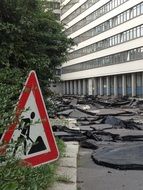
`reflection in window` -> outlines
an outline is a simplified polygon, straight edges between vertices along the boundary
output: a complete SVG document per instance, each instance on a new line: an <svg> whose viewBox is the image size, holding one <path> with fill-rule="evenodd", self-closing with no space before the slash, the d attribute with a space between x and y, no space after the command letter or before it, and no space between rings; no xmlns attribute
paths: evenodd
<svg viewBox="0 0 143 190"><path fill-rule="evenodd" d="M114 27L125 22L130 19L134 18L132 12L133 14L133 8L130 8L130 9L120 14L101 24L80 35L75 38L74 39L75 42L78 43L82 42L105 31L109 30L109 29ZM135 6L139 7L141 7L137 9L140 10L140 13L135 16L139 16L139 15L143 14L143 3L141 3ZM70 28L66 31L67 35L71 33L73 32L72 27ZM120 19L120 16L121 18L123 13L123 19ZM76 28L77 30L79 29L77 28ZM69 33L68 32L69 29ZM91 32L92 31L94 32Z"/></svg>
<svg viewBox="0 0 143 190"><path fill-rule="evenodd" d="M106 66L114 64L124 63L130 61L140 60L143 59L143 47L138 47L140 48L137 48L123 52L118 53L116 54L110 55L103 57L88 61L76 64L76 65L69 66L62 68L62 72L63 74L68 73L80 71L89 69L93 69L94 68Z"/></svg>
<svg viewBox="0 0 143 190"><path fill-rule="evenodd" d="M74 51L69 55L69 59L73 59L77 58L81 56L84 56L91 53L95 53L94 52L102 50L108 47L111 47L118 44L129 41L130 40L135 39L139 37L143 36L142 34L143 32L143 25L139 26L138 26L127 31L125 31L121 33L114 36L111 36L111 37L95 43L91 45L85 47L81 49Z"/></svg>
<svg viewBox="0 0 143 190"><path fill-rule="evenodd" d="M87 16L83 19L78 22L66 30L66 34L69 35L74 32L83 27L84 26L85 26L95 20L111 10L117 7L115 6L114 2L117 0L111 0L111 1L101 7L93 12L89 15ZM127 1L129 0L124 0L124 2L122 2L120 1L118 6L122 4ZM109 11L107 11L107 9L105 8L109 3ZM61 21L65 24L69 23L64 21L66 20L65 19ZM73 12L72 15L75 15Z"/></svg>

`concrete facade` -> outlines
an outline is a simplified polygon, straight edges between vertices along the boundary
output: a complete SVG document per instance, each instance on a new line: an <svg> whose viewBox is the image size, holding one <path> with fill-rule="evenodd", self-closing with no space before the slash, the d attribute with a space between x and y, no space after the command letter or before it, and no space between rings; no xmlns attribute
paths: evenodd
<svg viewBox="0 0 143 190"><path fill-rule="evenodd" d="M67 62L63 64L61 77L63 84L67 81L73 81L75 90L75 94L81 94L107 96L120 96L143 97L143 1L139 0L134 1L132 0L68 0L61 0L61 21L66 24L65 33L75 41L77 45L69 52L69 58ZM63 91L68 93L68 89ZM74 81L78 81L75 84Z"/></svg>

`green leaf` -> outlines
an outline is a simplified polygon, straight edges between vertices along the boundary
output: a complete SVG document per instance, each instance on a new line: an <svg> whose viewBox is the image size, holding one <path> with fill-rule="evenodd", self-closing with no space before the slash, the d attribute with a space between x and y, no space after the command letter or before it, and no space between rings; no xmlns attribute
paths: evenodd
<svg viewBox="0 0 143 190"><path fill-rule="evenodd" d="M38 188L36 184L34 184L33 190L38 190Z"/></svg>
<svg viewBox="0 0 143 190"><path fill-rule="evenodd" d="M4 184L3 190L18 190L18 186L17 182L13 182L9 183L5 185Z"/></svg>
<svg viewBox="0 0 143 190"><path fill-rule="evenodd" d="M3 133L11 123L15 115L15 107L17 103L19 95L22 90L24 82L25 81L30 70L35 70L38 76L38 77L44 98L47 99L47 85L51 80L55 80L55 67L61 66L62 62L66 60L67 51L73 43L66 35L63 31L63 25L56 21L54 16L50 11L45 12L43 4L44 1L38 0L0 0L0 133ZM50 164L43 167L31 168L19 166L18 162L9 157L6 156L1 158L2 162L5 158L6 165L0 165L0 188L3 190L25 190L39 189L37 190L47 189L47 187L54 179L55 165ZM48 101L45 103L50 107L50 111L53 115L53 110L56 110L56 106ZM14 142L10 142L10 147L14 147ZM8 152L11 151L9 147Z"/></svg>

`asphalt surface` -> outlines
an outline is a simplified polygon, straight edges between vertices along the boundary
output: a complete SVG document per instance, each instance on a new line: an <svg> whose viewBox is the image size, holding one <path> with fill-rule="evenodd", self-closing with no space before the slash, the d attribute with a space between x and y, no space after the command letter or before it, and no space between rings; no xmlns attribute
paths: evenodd
<svg viewBox="0 0 143 190"><path fill-rule="evenodd" d="M78 158L78 163L77 182L78 190L143 190L143 171L129 170L124 170L126 171L121 170L113 169L107 167L96 165L91 158L91 156L92 150L88 149L80 148Z"/></svg>

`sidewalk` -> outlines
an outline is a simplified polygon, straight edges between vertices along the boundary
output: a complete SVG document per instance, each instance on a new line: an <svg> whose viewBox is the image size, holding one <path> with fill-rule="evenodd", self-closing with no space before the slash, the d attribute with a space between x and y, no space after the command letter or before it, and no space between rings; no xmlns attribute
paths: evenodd
<svg viewBox="0 0 143 190"><path fill-rule="evenodd" d="M66 146L66 149L65 156L60 159L60 164L58 169L57 174L61 180L58 181L60 182L56 182L51 189L52 190L77 190L77 156L79 148L79 146L78 142L65 142Z"/></svg>

